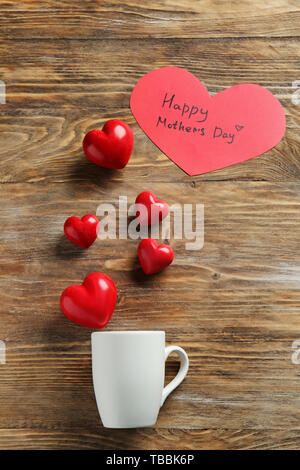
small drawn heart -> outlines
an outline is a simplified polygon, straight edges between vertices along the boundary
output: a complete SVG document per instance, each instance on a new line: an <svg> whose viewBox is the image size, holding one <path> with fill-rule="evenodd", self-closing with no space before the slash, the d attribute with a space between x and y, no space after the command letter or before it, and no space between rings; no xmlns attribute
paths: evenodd
<svg viewBox="0 0 300 470"><path fill-rule="evenodd" d="M150 72L142 77L137 83L131 95L130 104L132 112L140 126L152 141L175 163L189 175L196 175L223 168L252 158L262 154L279 143L285 132L285 113L280 103L272 93L264 88L255 84L241 84L233 86L211 96L203 84L187 70L175 67L165 67Z"/></svg>

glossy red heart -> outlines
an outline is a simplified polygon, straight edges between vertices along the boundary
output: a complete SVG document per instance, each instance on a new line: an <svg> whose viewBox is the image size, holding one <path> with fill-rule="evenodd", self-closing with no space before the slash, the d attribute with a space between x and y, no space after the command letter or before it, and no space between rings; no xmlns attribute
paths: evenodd
<svg viewBox="0 0 300 470"><path fill-rule="evenodd" d="M117 119L113 119L106 122L102 130L95 129L87 133L83 141L83 149L87 158L94 163L100 166L112 169L121 169L125 167L129 160L133 149L134 140L133 133L129 125L122 121Z"/></svg>
<svg viewBox="0 0 300 470"><path fill-rule="evenodd" d="M171 264L174 258L174 253L172 248L168 245L159 245L157 241L151 238L148 238L141 241L138 247L138 254L139 258L143 271L147 274L153 274L161 271L165 268L170 264Z"/></svg>
<svg viewBox="0 0 300 470"><path fill-rule="evenodd" d="M150 72L141 78L136 85L131 95L130 104L132 112L141 127L148 136L166 155L189 175L197 175L232 165L260 155L278 144L285 132L285 114L282 106L275 96L268 90L255 84L238 84L211 96L203 84L187 70L175 67L165 67Z"/></svg>
<svg viewBox="0 0 300 470"><path fill-rule="evenodd" d="M96 239L99 232L100 227L100 223L97 217L91 214L88 214L81 218L81 219L75 216L70 217L65 221L64 228L64 232L70 241L76 244L81 247L86 249L90 247Z"/></svg>
<svg viewBox="0 0 300 470"><path fill-rule="evenodd" d="M65 289L61 296L60 301L61 309L65 316L80 325L92 328L102 328L107 324L111 317L115 307L117 298L117 290L115 284L111 278L103 273L95 272L90 274L86 277L81 285L72 285Z"/></svg>
<svg viewBox="0 0 300 470"><path fill-rule="evenodd" d="M158 200L153 192L149 191L144 191L138 195L135 201L136 204L141 204L145 207L136 210L136 214L139 219L139 223L144 226L153 224L157 223L163 219L167 216L169 212L169 208L167 203L162 200Z"/></svg>

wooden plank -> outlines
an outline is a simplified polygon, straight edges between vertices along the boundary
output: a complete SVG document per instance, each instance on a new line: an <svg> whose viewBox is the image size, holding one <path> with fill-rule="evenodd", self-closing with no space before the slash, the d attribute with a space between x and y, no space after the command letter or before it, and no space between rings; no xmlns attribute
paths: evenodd
<svg viewBox="0 0 300 470"><path fill-rule="evenodd" d="M7 0L1 7L1 36L8 39L27 38L47 39L58 38L76 38L80 35L81 39L147 38L151 37L164 38L192 38L255 37L299 37L299 3L295 0L271 0L263 3L259 0L232 2L206 0L199 2L191 0L153 0L149 2L141 2L137 0L122 1L98 0L80 2L51 0L44 1L42 5L34 1L23 0L18 2Z"/></svg>
<svg viewBox="0 0 300 470"><path fill-rule="evenodd" d="M132 185L138 181L142 183L141 187L149 187L154 183L165 183L172 181L195 187L201 187L201 183L207 181L271 181L276 182L299 181L300 168L298 147L300 139L299 126L299 109L294 104L286 102L285 106L288 122L286 134L282 141L274 148L262 155L246 162L199 176L189 177L163 154L148 138L138 126L129 110L118 109L108 112L100 112L70 108L71 107L56 108L55 112L49 108L39 109L6 109L6 115L0 116L0 183L11 183L58 182L84 186L86 181L92 181L96 186L110 189L117 185L125 190L127 182ZM106 120L112 118L120 118L132 126L135 138L135 146L129 163L123 171L108 171L90 163L85 157L82 150L82 141L86 132L93 128L101 128Z"/></svg>
<svg viewBox="0 0 300 470"><path fill-rule="evenodd" d="M153 69L170 65L186 68L203 82L212 94L239 83L250 82L267 87L281 100L291 103L291 95L296 91L291 83L299 78L299 49L297 41L277 38L245 40L233 39L213 41L205 39L149 40L114 41L98 40L82 41L78 40L48 41L27 40L0 41L1 64L0 69L1 78L7 85L7 103L22 109L37 107L42 109L49 106L54 114L56 106L80 107L82 111L87 109L100 113L114 112L119 113L121 109L128 110L130 93L140 77Z"/></svg>
<svg viewBox="0 0 300 470"><path fill-rule="evenodd" d="M283 431L270 429L260 430L248 430L237 431L208 429L200 430L159 429L137 429L121 430L99 429L95 432L88 431L84 432L80 429L74 428L68 432L63 432L59 430L32 429L24 428L18 429L11 428L7 429L0 429L0 448L9 449L37 449L60 450L77 449L81 450L88 449L103 449L112 451L133 449L156 450L174 450L178 449L189 450L200 449L219 450L276 450L280 449L287 450L296 450L300 448L299 431Z"/></svg>

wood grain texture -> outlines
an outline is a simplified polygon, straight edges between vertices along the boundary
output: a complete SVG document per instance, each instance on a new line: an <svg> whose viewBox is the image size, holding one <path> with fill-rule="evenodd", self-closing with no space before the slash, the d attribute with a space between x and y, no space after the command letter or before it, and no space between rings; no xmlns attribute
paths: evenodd
<svg viewBox="0 0 300 470"><path fill-rule="evenodd" d="M293 82L300 79L299 40L299 6L297 1L273 0L264 4L257 0L236 2L179 0L139 2L71 1L2 2L0 22L0 79L6 82L8 103L0 106L0 340L7 342L7 362L0 365L0 449L300 449L300 366L292 363L292 341L300 339L300 174L299 149L300 105L292 104ZM251 82L265 86L281 100L287 116L287 133L280 144L262 156L229 168L190 178L165 157L146 137L135 122L128 107L131 91L138 78L155 67L174 65L189 68L213 94L236 83ZM95 270L104 271L115 280L118 290L118 303L108 329L165 329L168 344L180 344L190 356L190 369L187 379L166 401L154 428L133 430L108 430L101 426L93 393L91 373L90 330L80 327L66 319L59 311L59 296L67 285L81 282L85 275ZM171 267L157 276L146 278L140 270L136 255L137 242L130 240L98 240L88 251L82 251L63 237L63 223L67 217L95 211L101 202L117 203L119 195L126 195L130 204L143 189L150 189L170 203L201 203L205 205L205 240L203 249L195 252L185 250L185 240L169 240L175 251L175 261ZM101 169L87 161L82 154L81 142L85 132L115 117L126 120L132 126L135 136L135 148L128 166L121 172ZM178 364L172 355L167 364L166 377L167 382L176 374Z"/></svg>
<svg viewBox="0 0 300 470"><path fill-rule="evenodd" d="M270 0L264 3L257 1L247 0L226 2L222 0L203 0L199 1L187 0L154 0L143 2L136 0L85 0L84 2L68 0L49 0L41 2L25 0L21 1L4 1L2 7L1 28L3 36L13 40L17 38L25 39L29 38L44 39L60 38L83 39L108 39L121 38L125 39L154 37L163 38L208 38L216 39L226 37L298 37L299 5L298 0Z"/></svg>

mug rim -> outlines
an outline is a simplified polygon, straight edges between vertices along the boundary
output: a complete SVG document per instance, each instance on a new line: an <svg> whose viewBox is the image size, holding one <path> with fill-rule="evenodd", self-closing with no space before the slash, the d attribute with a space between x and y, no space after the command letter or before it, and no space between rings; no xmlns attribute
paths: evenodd
<svg viewBox="0 0 300 470"><path fill-rule="evenodd" d="M101 335L127 335L146 334L154 334L165 335L165 331L161 330L126 330L120 331L116 330L118 331L98 331L90 333L92 338L95 334L95 336L100 334Z"/></svg>

